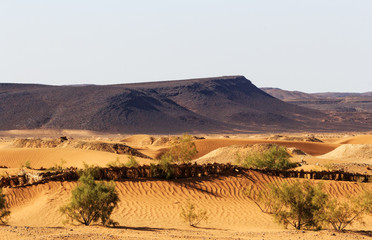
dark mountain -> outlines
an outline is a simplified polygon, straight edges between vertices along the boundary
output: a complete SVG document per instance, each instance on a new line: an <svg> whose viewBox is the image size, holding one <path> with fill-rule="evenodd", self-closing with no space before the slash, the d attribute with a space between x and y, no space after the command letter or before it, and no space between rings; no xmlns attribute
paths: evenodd
<svg viewBox="0 0 372 240"><path fill-rule="evenodd" d="M55 129L86 129L100 131L128 133L155 133L164 134L188 132L220 133L227 132L299 131L303 130L326 131L338 130L346 126L342 123L337 123L325 113L284 102L270 95L259 89L243 76L226 77L143 83L98 86L94 85L64 86L57 86L22 84L0 84L0 130L17 129L50 128ZM353 126L357 129L364 128L359 126Z"/></svg>

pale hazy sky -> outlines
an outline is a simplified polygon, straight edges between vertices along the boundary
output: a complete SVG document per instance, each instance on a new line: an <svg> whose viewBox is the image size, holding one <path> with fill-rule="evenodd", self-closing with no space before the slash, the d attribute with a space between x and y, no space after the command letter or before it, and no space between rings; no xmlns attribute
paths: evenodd
<svg viewBox="0 0 372 240"><path fill-rule="evenodd" d="M182 79L228 75L244 75L259 87L278 87L284 89L311 92L336 91L361 92L372 91L372 0L182 0L99 0L0 0L0 82L25 83L37 83L61 85L70 84L107 84Z"/></svg>

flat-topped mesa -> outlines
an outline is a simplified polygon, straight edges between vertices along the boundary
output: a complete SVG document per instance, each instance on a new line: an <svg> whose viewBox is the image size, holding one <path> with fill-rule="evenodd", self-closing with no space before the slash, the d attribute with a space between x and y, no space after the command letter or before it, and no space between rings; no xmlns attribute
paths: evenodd
<svg viewBox="0 0 372 240"><path fill-rule="evenodd" d="M71 86L12 85L11 89L0 86L0 130L23 129L75 129L134 134L138 133L155 134L207 133L238 133L272 131L326 130L330 131L338 126L321 120L327 119L328 115L316 110L312 110L283 102L269 95L258 88L243 76L238 75L184 80L97 86L98 85Z"/></svg>

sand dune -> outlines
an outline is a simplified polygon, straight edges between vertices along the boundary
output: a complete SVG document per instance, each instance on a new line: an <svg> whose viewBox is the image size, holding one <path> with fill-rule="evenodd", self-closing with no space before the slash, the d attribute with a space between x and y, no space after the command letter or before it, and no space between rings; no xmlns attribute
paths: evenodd
<svg viewBox="0 0 372 240"><path fill-rule="evenodd" d="M68 167L72 166L80 168L84 167L84 163L91 165L106 166L107 163L114 161L118 158L121 162L125 162L129 159L127 155L119 155L112 153L81 149L65 148L4 148L0 150L0 165L15 168L19 167L27 161L29 161L32 168L38 168L42 167L47 168L52 167L56 164L60 164L62 160L65 162L64 166ZM136 158L140 164L148 164L153 161L146 159Z"/></svg>
<svg viewBox="0 0 372 240"><path fill-rule="evenodd" d="M118 210L113 215L116 220L126 225L137 225L159 227L184 225L178 217L179 205L187 199L195 201L209 212L212 212L208 226L236 228L242 227L249 228L261 227L268 228L277 228L278 226L272 223L272 219L265 214L262 214L244 194L243 189L248 186L258 192L266 183L278 183L284 181L294 182L294 179L282 179L251 171L249 173L250 179L242 175L225 177L214 179L187 179L171 181L150 180L117 182L116 186L121 200ZM16 225L45 226L60 226L61 216L47 211L57 211L60 205L67 200L71 189L77 184L72 182L53 182L45 184L15 189L6 189L9 204L15 214L19 211L25 213L20 215L12 215L12 223ZM360 192L363 187L371 187L366 184L356 185L352 183L326 181L325 185L326 191L332 195L339 197ZM29 211L31 220L36 205L46 213L49 217L48 221L44 218L30 222L27 217ZM249 219L248 216L256 216Z"/></svg>
<svg viewBox="0 0 372 240"><path fill-rule="evenodd" d="M341 146L328 153L321 156L319 157L321 158L332 159L336 159L343 160L351 162L365 163L372 164L372 144L345 144Z"/></svg>
<svg viewBox="0 0 372 240"><path fill-rule="evenodd" d="M372 135L358 135L360 136L351 137L343 139L342 139L335 143L342 144L372 144Z"/></svg>
<svg viewBox="0 0 372 240"><path fill-rule="evenodd" d="M339 144L323 143L304 142L288 141L269 140L257 139L206 139L202 140L196 140L195 142L198 152L196 159L216 149L223 147L234 145L261 144L259 143L271 143L287 147L294 147L299 149L310 155L316 156L324 154L333 150L340 145Z"/></svg>
<svg viewBox="0 0 372 240"><path fill-rule="evenodd" d="M276 184L285 181L292 182L296 179L283 179L262 174L257 172L249 171L248 176L240 175L215 178L187 179L170 181L154 180L144 180L116 182L116 188L121 201L111 217L123 226L137 228L162 229L188 229L187 225L179 217L180 205L188 199L198 204L197 206L206 210L209 218L207 223L202 223L199 227L217 230L223 235L225 231L248 231L279 230L283 227L275 223L270 215L262 213L254 203L245 196L243 190L247 187L256 192L260 191L268 182ZM43 184L21 188L4 189L12 212L9 224L15 226L50 227L62 227L63 216L59 213L59 208L68 201L72 189L76 186L76 182L51 182ZM343 182L324 181L325 190L333 197L342 198L359 193L364 189L372 189L372 185ZM371 229L372 221L368 221L366 226L354 225L358 229Z"/></svg>

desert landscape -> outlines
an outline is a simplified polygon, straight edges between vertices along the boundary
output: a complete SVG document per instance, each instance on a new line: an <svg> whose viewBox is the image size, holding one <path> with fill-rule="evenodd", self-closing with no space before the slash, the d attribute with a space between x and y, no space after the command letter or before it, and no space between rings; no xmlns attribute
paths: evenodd
<svg viewBox="0 0 372 240"><path fill-rule="evenodd" d="M59 209L70 200L72 190L77 186L77 180L50 180L42 182L20 183L16 186L4 187L3 179L9 176L30 174L34 176L44 172L53 171L53 167L59 166L63 169L70 167L83 168L85 164L106 168L115 161L122 163L128 162L129 156L135 156L140 165L156 164L159 157L171 147L171 140L180 136L174 135L133 135L105 134L91 131L65 130L47 130L6 130L0 132L0 160L3 190L11 212L7 225L0 227L1 239L320 239L364 239L371 238L372 216L364 216L364 225L357 222L341 232L328 227L321 231L297 230L290 227L286 230L274 220L273 216L263 212L246 193L245 189L253 189L258 192L263 191L269 183L279 184L285 182L292 183L300 181L322 182L325 192L333 198L346 199L372 189L371 179L372 171L372 134L368 133L270 134L235 134L227 135L209 134L197 135L192 138L198 151L192 160L192 164L230 163L236 165L237 155L252 151L255 147L273 144L285 147L291 155L291 161L302 163L294 170L326 172L340 170L367 177L366 180L353 180L349 181L296 178L277 176L257 170L236 168L232 171L186 178L166 179L147 177L128 178L114 182L120 200L117 207L112 214L112 218L120 224L115 227L106 227L95 224L88 226L63 224L65 218ZM190 199L207 212L208 220L195 227L188 226L180 216L180 206ZM107 144L116 144L130 146L131 154L123 152L111 152Z"/></svg>
<svg viewBox="0 0 372 240"><path fill-rule="evenodd" d="M19 0L15 1L0 1L0 169L0 240L116 240L120 239L137 240L189 239L204 240L327 240L372 239L372 64L371 0L311 1L282 0L252 1L181 0L139 1L108 0L104 1L35 1Z"/></svg>

